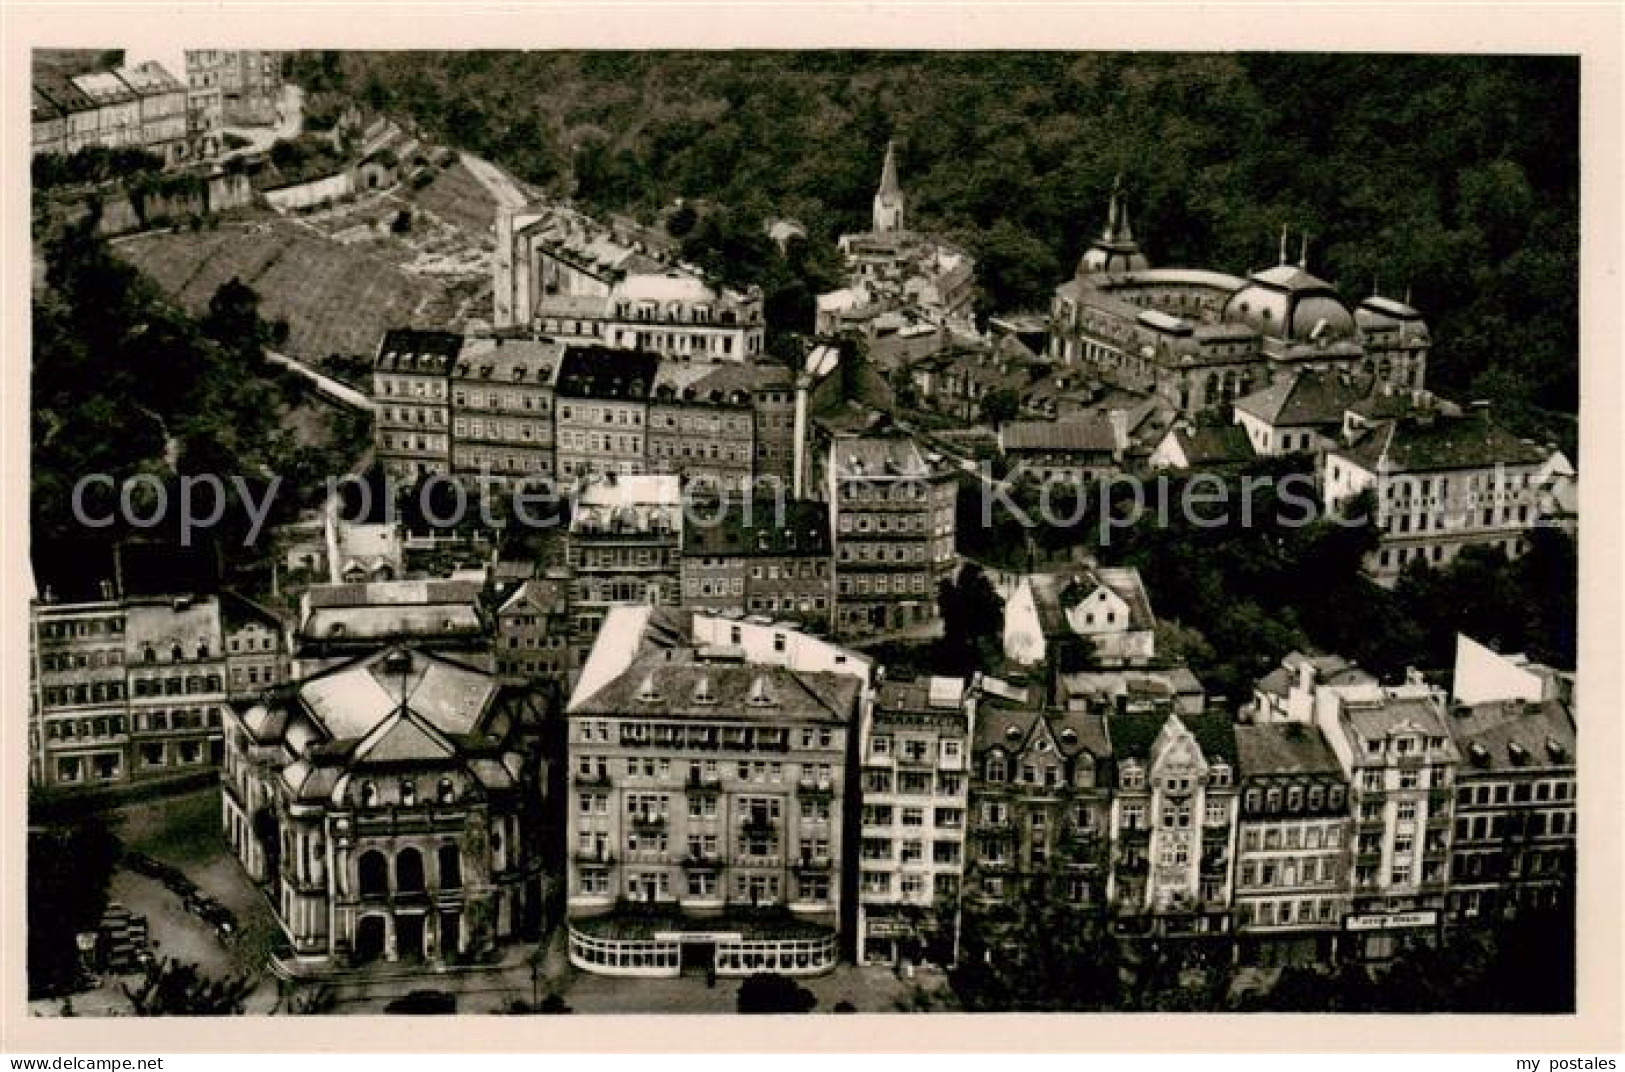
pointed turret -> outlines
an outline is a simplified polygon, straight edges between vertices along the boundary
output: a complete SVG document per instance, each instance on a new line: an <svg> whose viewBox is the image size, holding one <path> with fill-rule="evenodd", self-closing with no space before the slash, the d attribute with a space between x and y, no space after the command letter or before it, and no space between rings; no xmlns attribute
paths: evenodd
<svg viewBox="0 0 1625 1072"><path fill-rule="evenodd" d="M1106 225L1099 238L1093 242L1080 261L1079 273L1139 271L1149 267L1149 262L1137 245L1130 225L1121 187L1121 174L1114 179L1109 199Z"/></svg>
<svg viewBox="0 0 1625 1072"><path fill-rule="evenodd" d="M874 199L872 230L877 233L892 233L905 230L905 199L898 179L894 143L888 140L879 187Z"/></svg>

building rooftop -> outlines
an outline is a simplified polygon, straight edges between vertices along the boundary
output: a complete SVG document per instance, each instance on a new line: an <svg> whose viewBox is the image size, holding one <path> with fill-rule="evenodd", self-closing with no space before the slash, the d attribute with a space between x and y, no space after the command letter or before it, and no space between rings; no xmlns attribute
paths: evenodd
<svg viewBox="0 0 1625 1072"><path fill-rule="evenodd" d="M597 346L570 346L565 349L556 383L560 398L576 398L624 401L640 401L649 398L660 362L657 354L641 351L618 350Z"/></svg>
<svg viewBox="0 0 1625 1072"><path fill-rule="evenodd" d="M375 367L385 370L422 372L428 374L443 374L449 371L464 345L463 335L449 332L412 329L389 329L382 339Z"/></svg>
<svg viewBox="0 0 1625 1072"><path fill-rule="evenodd" d="M1235 408L1273 426L1339 426L1349 408L1372 391L1370 378L1352 376L1341 371L1305 369L1278 379L1267 387L1236 400Z"/></svg>
<svg viewBox="0 0 1625 1072"><path fill-rule="evenodd" d="M1109 418L1102 416L1085 416L1052 421L1012 421L1000 428L1001 445L1005 451L1028 450L1056 451L1101 454L1110 454L1122 448Z"/></svg>
<svg viewBox="0 0 1625 1072"><path fill-rule="evenodd" d="M563 357L564 345L549 339L481 337L469 339L458 354L453 370L454 378L497 384L521 384L544 385L551 384Z"/></svg>
<svg viewBox="0 0 1625 1072"><path fill-rule="evenodd" d="M1237 750L1235 728L1228 714L1216 712L1193 715L1166 714L1154 711L1126 711L1106 718L1106 728L1114 755L1119 760L1131 758L1149 762L1153 745L1170 719L1177 719L1194 737L1207 760L1222 759L1233 767L1237 765Z"/></svg>
<svg viewBox="0 0 1625 1072"><path fill-rule="evenodd" d="M445 734L467 735L473 733L500 685L495 677L437 654L404 647L389 647L313 675L296 685L297 695L330 738L338 740L362 738L403 705Z"/></svg>
<svg viewBox="0 0 1625 1072"><path fill-rule="evenodd" d="M1577 735L1572 709L1560 699L1537 701L1500 701L1454 706L1446 722L1460 754L1461 773L1575 768Z"/></svg>
<svg viewBox="0 0 1625 1072"><path fill-rule="evenodd" d="M1238 724L1234 729L1240 775L1244 777L1292 774L1338 774L1341 770L1338 759L1317 726L1295 723L1267 723L1263 724Z"/></svg>
<svg viewBox="0 0 1625 1072"><path fill-rule="evenodd" d="M1176 426L1168 432L1176 441L1190 466L1194 468L1241 464L1254 460L1256 456L1251 442L1244 429L1236 425L1219 426Z"/></svg>
<svg viewBox="0 0 1625 1072"><path fill-rule="evenodd" d="M571 704L571 715L584 716L615 714L640 717L756 722L846 724L853 715L861 683L850 675L827 672L795 671L776 666L752 665L734 661L707 661L688 648L645 651L620 673L589 696Z"/></svg>
<svg viewBox="0 0 1625 1072"><path fill-rule="evenodd" d="M978 708L975 730L975 751L982 752L995 747L1012 752L1024 751L1038 734L1047 732L1057 751L1068 759L1086 751L1098 760L1112 755L1111 741L1103 716L1081 711L1043 711L1038 709L1007 706L996 701Z"/></svg>
<svg viewBox="0 0 1625 1072"><path fill-rule="evenodd" d="M1536 465L1547 459L1551 452L1500 427L1485 412L1454 416L1441 413L1422 413L1385 421L1364 432L1351 446L1336 449L1333 453L1370 472L1419 472L1492 467L1496 464Z"/></svg>
<svg viewBox="0 0 1625 1072"><path fill-rule="evenodd" d="M691 518L685 533L684 555L688 557L827 556L832 553L827 504L820 501L787 499L781 516L776 503L770 500L746 502L735 498L724 505L719 523L702 524L714 515L707 510L701 518Z"/></svg>
<svg viewBox="0 0 1625 1072"><path fill-rule="evenodd" d="M830 448L837 477L841 479L910 478L921 479L931 475L931 468L914 440L905 436L864 435L837 437Z"/></svg>

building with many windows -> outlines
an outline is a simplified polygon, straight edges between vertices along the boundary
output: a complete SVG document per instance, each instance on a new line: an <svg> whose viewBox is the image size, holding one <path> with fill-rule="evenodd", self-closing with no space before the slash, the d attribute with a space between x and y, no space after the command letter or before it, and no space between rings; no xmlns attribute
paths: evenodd
<svg viewBox="0 0 1625 1072"><path fill-rule="evenodd" d="M981 679L974 735L965 893L966 908L994 915L1048 884L1085 917L1097 918L1105 909L1110 859L1112 749L1105 715L1088 704L1058 706L1046 703L1041 689L1014 687L994 679Z"/></svg>
<svg viewBox="0 0 1625 1072"><path fill-rule="evenodd" d="M1237 725L1235 733L1242 792L1235 860L1235 909L1238 955L1243 962L1271 964L1327 962L1332 960L1348 906L1351 825L1346 781L1341 766L1316 725L1290 722Z"/></svg>
<svg viewBox="0 0 1625 1072"><path fill-rule="evenodd" d="M1108 894L1118 929L1123 933L1217 935L1231 932L1232 866L1239 808L1236 739L1229 715L1219 712L1185 716L1154 710L1125 710L1108 716L1106 726L1116 767L1110 829L1113 855Z"/></svg>
<svg viewBox="0 0 1625 1072"><path fill-rule="evenodd" d="M1469 704L1453 703L1446 723L1460 756L1456 780L1448 912L1451 922L1488 924L1517 918L1521 913L1558 907L1574 895L1577 830L1576 729L1571 705L1556 698L1543 700L1510 699Z"/></svg>
<svg viewBox="0 0 1625 1072"><path fill-rule="evenodd" d="M961 891L967 861L966 840L977 695L958 678L932 677L913 681L892 680L880 682L873 706L864 712L859 737L862 807L860 825L856 953L857 962L892 963L921 960L950 965L957 957Z"/></svg>
<svg viewBox="0 0 1625 1072"><path fill-rule="evenodd" d="M683 540L683 495L676 475L617 476L611 473L582 486L571 519L566 552L574 583L570 600L577 659L584 660L611 606L625 604L672 606L679 602Z"/></svg>
<svg viewBox="0 0 1625 1072"><path fill-rule="evenodd" d="M568 342L655 353L681 360L713 362L749 362L764 354L763 294L755 286L743 293L708 283L695 268L671 261L635 236L561 205L501 208L496 219L496 252L493 262L495 328L537 331Z"/></svg>
<svg viewBox="0 0 1625 1072"><path fill-rule="evenodd" d="M1065 364L1083 366L1117 386L1160 394L1186 416L1220 408L1300 369L1363 372L1403 392L1423 388L1431 339L1422 317L1406 304L1375 295L1352 308L1332 286L1307 271L1307 241L1296 264L1288 263L1284 233L1279 264L1245 277L1203 269L1151 267L1132 233L1120 189L1112 190L1106 230L1082 256L1076 276L1057 289L1051 311L1050 355Z"/></svg>
<svg viewBox="0 0 1625 1072"><path fill-rule="evenodd" d="M506 680L522 682L564 674L576 666L569 608L569 578L561 570L544 577L533 577L521 582L498 604L494 614L496 671Z"/></svg>
<svg viewBox="0 0 1625 1072"><path fill-rule="evenodd" d="M219 595L226 670L226 690L232 699L253 697L288 680L290 669L289 651L284 622L273 612L235 593L224 592Z"/></svg>
<svg viewBox="0 0 1625 1072"><path fill-rule="evenodd" d="M828 505L822 501L744 497L696 507L685 533L682 562L682 599L685 605L720 613L747 614L788 622L816 633L830 632L835 606L835 566L828 521Z"/></svg>
<svg viewBox="0 0 1625 1072"><path fill-rule="evenodd" d="M645 351L623 352L599 346L571 346L565 351L556 380L555 443L558 476L568 482L603 474L631 475L647 472L646 439L649 401L659 364L659 356Z"/></svg>
<svg viewBox="0 0 1625 1072"><path fill-rule="evenodd" d="M1366 569L1377 582L1392 586L1408 562L1421 561L1437 568L1451 562L1467 546L1494 548L1514 557L1522 552L1526 531L1541 523L1548 505L1546 480L1558 451L1518 438L1494 422L1482 406L1460 415L1428 409L1369 424L1326 453L1322 470L1324 503L1328 510L1344 507L1365 491L1374 496L1380 545L1367 558Z"/></svg>
<svg viewBox="0 0 1625 1072"><path fill-rule="evenodd" d="M392 328L384 334L374 363L372 396L375 404L375 445L378 462L389 477L403 482L451 472L450 374L463 348L463 336L450 332Z"/></svg>
<svg viewBox="0 0 1625 1072"><path fill-rule="evenodd" d="M829 450L827 494L835 529L838 635L853 636L899 631L938 618L938 586L955 569L956 484L950 471L927 460L913 440L901 435L845 435L836 437Z"/></svg>
<svg viewBox="0 0 1625 1072"><path fill-rule="evenodd" d="M647 445L647 471L679 474L696 495L719 496L742 491L750 485L755 471L755 414L753 394L756 366L707 366L665 362L658 372L648 410Z"/></svg>
<svg viewBox="0 0 1625 1072"><path fill-rule="evenodd" d="M547 770L540 745L546 713L534 696L448 658L408 647L391 647L305 678L230 715L228 756L222 774L222 820L226 837L251 877L262 885L292 949L282 968L293 976L328 975L380 961L443 967L477 961L544 929L550 878L543 872Z"/></svg>
<svg viewBox="0 0 1625 1072"><path fill-rule="evenodd" d="M279 121L283 86L281 53L267 50L187 50L186 58L188 84L193 91L219 92L222 123L229 126L273 126Z"/></svg>
<svg viewBox="0 0 1625 1072"><path fill-rule="evenodd" d="M848 737L856 729L864 682L846 671L792 669L782 662L756 663L740 648L697 643L688 622L662 608L618 607L610 611L567 707L570 778L568 900L570 961L581 969L601 974L675 976L686 968L739 976L761 971L809 975L832 969L839 955L843 916L842 839L846 813Z"/></svg>
<svg viewBox="0 0 1625 1072"><path fill-rule="evenodd" d="M482 474L504 485L537 478L549 480L555 475L554 378L562 362L563 346L549 341L495 338L470 338L459 351L451 370L451 468L460 473Z"/></svg>
<svg viewBox="0 0 1625 1072"><path fill-rule="evenodd" d="M94 787L144 781L204 770L220 762L222 723L227 691L220 602L216 597L113 597L109 587L107 600L89 602L36 604L32 615L33 679L30 776L35 784L56 788Z"/></svg>
<svg viewBox="0 0 1625 1072"><path fill-rule="evenodd" d="M1349 783L1352 818L1352 886L1350 911L1343 921L1350 952L1368 959L1386 959L1403 946L1437 942L1449 876L1454 782L1459 755L1450 733L1443 694L1414 674L1403 685L1317 685L1313 705L1315 719Z"/></svg>
<svg viewBox="0 0 1625 1072"><path fill-rule="evenodd" d="M422 579L315 585L302 592L293 631L292 674L301 678L392 644L406 644L442 653L488 672L493 669L491 618L481 600L482 584L477 581Z"/></svg>

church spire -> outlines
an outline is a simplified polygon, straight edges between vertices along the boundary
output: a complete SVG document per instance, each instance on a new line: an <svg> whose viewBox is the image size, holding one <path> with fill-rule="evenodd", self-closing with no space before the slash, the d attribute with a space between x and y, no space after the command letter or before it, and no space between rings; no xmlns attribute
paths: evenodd
<svg viewBox="0 0 1625 1072"><path fill-rule="evenodd" d="M1119 243L1132 243L1134 239L1121 189L1121 172L1115 176L1110 196L1106 229L1102 236L1105 241Z"/></svg>
<svg viewBox="0 0 1625 1072"><path fill-rule="evenodd" d="M904 197L897 174L894 142L888 141L879 188L874 198L872 230L877 233L892 233L901 231L905 229Z"/></svg>

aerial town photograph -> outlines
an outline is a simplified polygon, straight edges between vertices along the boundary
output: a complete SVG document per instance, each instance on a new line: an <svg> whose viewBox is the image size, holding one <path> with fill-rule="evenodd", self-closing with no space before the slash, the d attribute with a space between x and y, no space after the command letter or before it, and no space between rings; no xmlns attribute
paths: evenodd
<svg viewBox="0 0 1625 1072"><path fill-rule="evenodd" d="M191 48L39 49L32 51L26 942L28 1012L35 1017L1067 1012L1568 1014L1576 1010L1581 63L1570 55L1040 51L264 51Z"/></svg>

